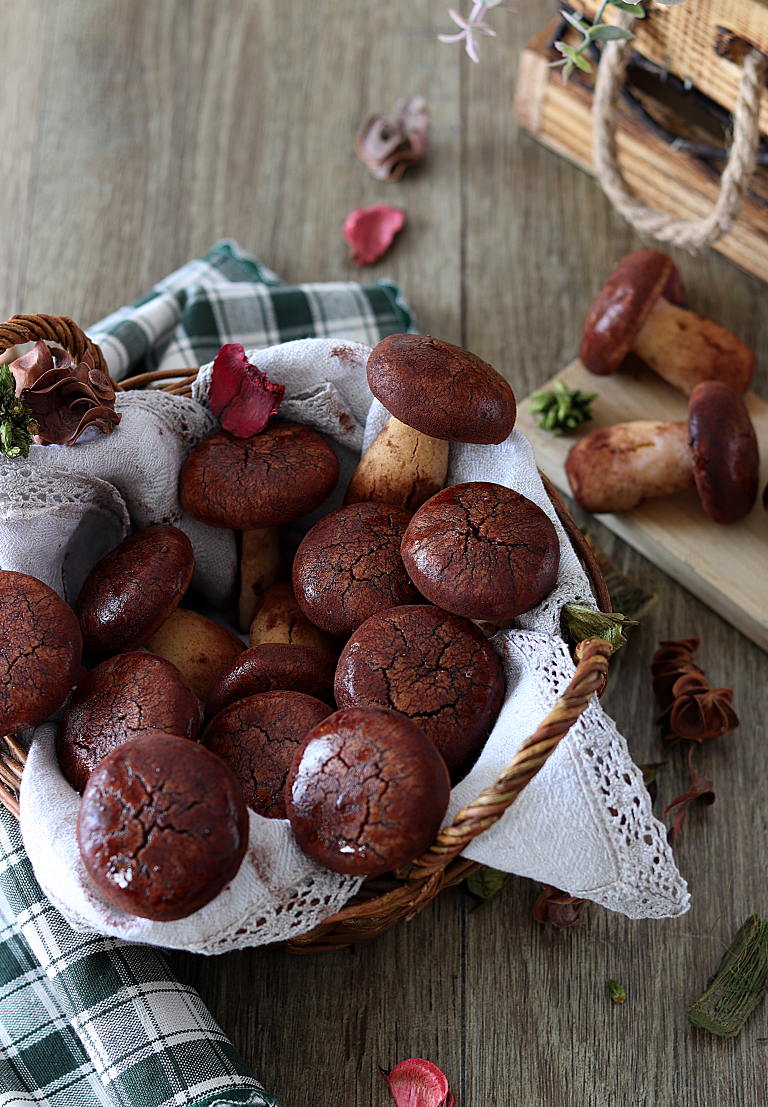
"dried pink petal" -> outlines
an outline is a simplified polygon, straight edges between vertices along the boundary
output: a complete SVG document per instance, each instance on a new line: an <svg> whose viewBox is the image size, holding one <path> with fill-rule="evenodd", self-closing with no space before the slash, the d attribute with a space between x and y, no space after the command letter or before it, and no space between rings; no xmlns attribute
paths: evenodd
<svg viewBox="0 0 768 1107"><path fill-rule="evenodd" d="M426 148L429 122L426 103L423 97L417 96L409 99L398 100L391 113L371 116L363 123L355 139L355 151L377 180L395 181L400 179L408 165L415 164L423 160Z"/></svg>
<svg viewBox="0 0 768 1107"><path fill-rule="evenodd" d="M398 1107L453 1107L454 1098L448 1087L447 1079L441 1070L431 1062L422 1058L411 1058L400 1062L388 1073L379 1066L379 1071L382 1077L387 1080L389 1088Z"/></svg>
<svg viewBox="0 0 768 1107"><path fill-rule="evenodd" d="M354 209L347 217L343 226L343 237L350 247L350 259L355 261L360 266L373 264L385 254L397 233L402 229L405 221L405 211L377 203L366 208Z"/></svg>
<svg viewBox="0 0 768 1107"><path fill-rule="evenodd" d="M269 381L266 375L248 361L243 345L236 343L223 345L214 361L209 390L210 407L213 415L219 418L223 428L238 437L246 438L261 432L276 413L284 396L285 387Z"/></svg>

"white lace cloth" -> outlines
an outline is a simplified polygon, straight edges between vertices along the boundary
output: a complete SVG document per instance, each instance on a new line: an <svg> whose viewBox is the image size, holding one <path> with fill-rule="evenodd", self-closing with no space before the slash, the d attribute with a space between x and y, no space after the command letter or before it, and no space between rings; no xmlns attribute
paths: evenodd
<svg viewBox="0 0 768 1107"><path fill-rule="evenodd" d="M690 906L687 888L675 866L663 826L654 818L639 770L631 763L625 740L595 700L518 800L492 828L473 841L465 856L553 885L633 917L667 917L681 914ZM39 884L75 929L90 929L123 938L210 954L289 938L311 928L342 905L359 886L359 880L331 874L310 861L297 849L287 822L251 816L249 850L239 873L215 901L185 920L164 924L136 918L111 907L90 885L76 847L78 797L61 775L54 753L54 723L36 730L21 790L21 829ZM204 406L210 367L203 368L196 390L202 404L150 393L121 396L123 422L111 439L78 444L85 465L71 462L59 505L51 474L63 472L62 449L34 448L27 463L3 462L0 475L0 566L35 572L73 600L77 584L103 551L89 553L88 526L71 522L93 513L112 522L109 542L117 542L126 528L125 504L135 526L147 525L162 502L173 509L167 520L188 528L175 494L176 474L187 453L214 424ZM499 774L568 684L575 668L559 633L559 610L569 600L593 605L589 584L543 489L528 441L515 430L506 442L496 446L451 445L448 484L481 479L511 486L539 504L551 517L561 541L562 556L557 585L543 603L492 640L504 664L507 686L503 710L474 769L453 791L446 822ZM293 548L318 515L338 507L361 448L373 441L387 415L368 390L364 369L369 349L359 344L309 339L248 353L252 362L287 389L280 415L313 426L333 440L343 469L337 491L319 512L286 531L286 545ZM227 579L227 556L197 523L189 534L206 571L198 585L209 600ZM146 467L143 450L124 451L119 438L144 432L150 423L154 461L139 496L135 476ZM57 538L47 551L38 541L54 515ZM5 500L5 488L25 480L31 483L27 499L19 492ZM175 425L175 444L160 458L161 441ZM22 547L30 520L36 528L25 552ZM128 457L133 468L129 477L119 459ZM102 442L110 442L108 464ZM61 570L74 560L76 569ZM75 545L66 549L68 533Z"/></svg>

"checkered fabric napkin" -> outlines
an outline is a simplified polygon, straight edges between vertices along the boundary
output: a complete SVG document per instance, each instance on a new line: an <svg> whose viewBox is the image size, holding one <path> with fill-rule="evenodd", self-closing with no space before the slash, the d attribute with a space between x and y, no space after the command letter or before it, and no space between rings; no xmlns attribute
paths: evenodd
<svg viewBox="0 0 768 1107"><path fill-rule="evenodd" d="M150 292L101 321L87 332L105 354L111 377L118 380L158 368L171 369L202 365L213 360L224 342L241 342L245 348L263 348L300 338L341 338L374 346L385 336L413 329L413 317L397 285L387 279L364 285L354 282L288 285L253 257L246 254L232 241L221 241L204 257L190 262L154 286Z"/></svg>
<svg viewBox="0 0 768 1107"><path fill-rule="evenodd" d="M278 1107L252 1075L191 986L180 979L162 950L74 932L44 897L31 869L14 817L0 809L0 1107L34 1104L46 1107L228 1107L243 1104ZM211 360L224 342L237 341L252 349L303 337L334 337L374 344L387 335L412 329L413 320L397 286L387 280L367 285L350 282L289 286L232 242L221 242L203 258L190 262L154 287L148 294L100 322L88 333L102 348L115 380L156 368L195 366Z"/></svg>

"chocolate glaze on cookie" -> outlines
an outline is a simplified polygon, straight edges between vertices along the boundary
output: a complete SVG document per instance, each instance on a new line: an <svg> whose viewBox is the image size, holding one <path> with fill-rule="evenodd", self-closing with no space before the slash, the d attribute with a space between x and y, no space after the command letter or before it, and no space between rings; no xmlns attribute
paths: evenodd
<svg viewBox="0 0 768 1107"><path fill-rule="evenodd" d="M0 571L0 733L10 733L40 724L62 705L76 680L81 658L82 640L76 616L70 607L48 586L34 577L13 571Z"/></svg>
<svg viewBox="0 0 768 1107"><path fill-rule="evenodd" d="M78 816L78 840L84 864L94 884L109 901L131 914L159 921L170 921L188 916L211 901L236 874L247 848L249 821L242 793L230 769L205 747L171 735L149 735L119 746L103 759L92 774L85 789Z"/></svg>
<svg viewBox="0 0 768 1107"><path fill-rule="evenodd" d="M209 721L222 709L239 700L262 693L281 690L299 692L319 699L328 704L333 704L333 684L337 658L328 650L306 646L287 645L278 643L266 643L250 649L238 656L216 681L208 694L205 707L206 717Z"/></svg>
<svg viewBox="0 0 768 1107"><path fill-rule="evenodd" d="M80 623L86 650L95 658L100 659L121 652L132 651L144 644L163 624L178 604L190 583L194 567L194 556L189 538L178 527L158 524L150 526L128 538L99 561L86 579L75 606Z"/></svg>
<svg viewBox="0 0 768 1107"><path fill-rule="evenodd" d="M312 696L290 691L274 691L243 698L219 712L206 729L203 736L204 744L226 762L239 782L247 805L260 815L273 818L286 818L284 792L286 776L308 732L331 713L331 707Z"/></svg>
<svg viewBox="0 0 768 1107"><path fill-rule="evenodd" d="M293 565L293 586L296 598L305 614L312 622L330 633L346 637L371 615L386 608L417 602L421 597L406 571L400 553L400 543L412 516L409 512L391 506L372 503L352 504L323 518L308 532L298 549Z"/></svg>
<svg viewBox="0 0 768 1107"><path fill-rule="evenodd" d="M358 707L339 710L310 731L286 781L286 810L299 845L317 862L338 873L378 876L418 857L433 842L446 811L450 793L449 772L440 754L414 722L397 712L379 707Z"/></svg>
<svg viewBox="0 0 768 1107"><path fill-rule="evenodd" d="M532 609L548 595L557 580L560 556L559 541L552 521L538 505L510 488L489 482L471 482L446 488L417 510L402 541L401 552L407 571L423 595L433 603L453 613L473 619L488 620L508 619Z"/></svg>
<svg viewBox="0 0 768 1107"><path fill-rule="evenodd" d="M502 705L505 679L498 656L482 632L470 621L430 605L413 605L393 608L370 617L351 637L340 656L335 679L335 695L339 707L375 705L392 708L411 718L437 746L454 778L469 766L479 754Z"/></svg>
<svg viewBox="0 0 768 1107"><path fill-rule="evenodd" d="M174 664L147 652L131 652L108 659L91 671L78 685L64 714L57 737L57 754L64 776L78 792L82 792L90 775L101 759L113 749L127 741L150 733L167 733L193 740L197 739L200 722L200 703Z"/></svg>

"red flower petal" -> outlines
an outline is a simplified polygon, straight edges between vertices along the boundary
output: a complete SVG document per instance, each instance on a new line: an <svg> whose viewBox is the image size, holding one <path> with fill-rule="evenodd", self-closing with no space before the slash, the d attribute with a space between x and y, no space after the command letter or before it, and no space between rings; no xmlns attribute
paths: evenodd
<svg viewBox="0 0 768 1107"><path fill-rule="evenodd" d="M448 1086L447 1078L437 1066L422 1058L411 1058L398 1063L388 1074L379 1066L379 1072L387 1081L397 1107L452 1107L454 1100Z"/></svg>
<svg viewBox="0 0 768 1107"><path fill-rule="evenodd" d="M343 226L343 237L350 247L350 258L361 266L373 264L385 254L397 233L402 229L405 221L405 212L387 205L377 204L366 208L354 209L347 217Z"/></svg>
<svg viewBox="0 0 768 1107"><path fill-rule="evenodd" d="M285 387L270 382L264 373L249 363L242 344L231 343L223 346L214 361L209 390L209 397L212 414L219 418L224 429L239 437L245 438L260 433L276 413L284 396Z"/></svg>

